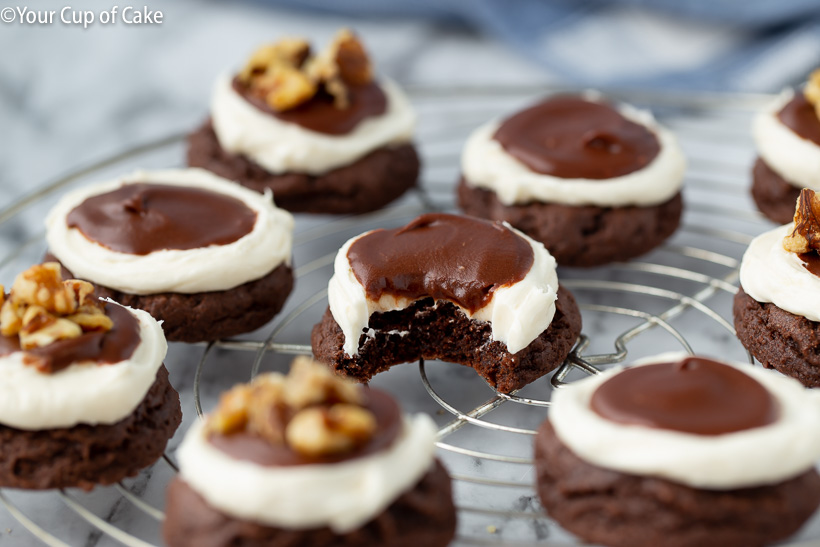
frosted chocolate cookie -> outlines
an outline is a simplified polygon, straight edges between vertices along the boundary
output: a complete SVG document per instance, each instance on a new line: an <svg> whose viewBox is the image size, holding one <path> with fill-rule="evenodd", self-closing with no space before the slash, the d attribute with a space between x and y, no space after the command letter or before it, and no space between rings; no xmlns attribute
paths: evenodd
<svg viewBox="0 0 820 547"><path fill-rule="evenodd" d="M753 168L752 196L761 212L771 220L779 224L789 223L793 214L794 204L802 188L820 190L820 114L817 109L820 102L820 69L811 75L803 91L786 90L754 119L753 134L759 156Z"/></svg>
<svg viewBox="0 0 820 547"><path fill-rule="evenodd" d="M164 536L169 547L232 547L270 545L308 545L317 547L343 545L399 547L414 545L445 547L454 538L456 519L449 475L435 457L436 427L427 415L404 415L392 397L378 390L369 390L333 375L326 367L303 356L296 359L288 375L265 374L224 394L216 410L190 429L178 451L180 474L168 487Z"/></svg>
<svg viewBox="0 0 820 547"><path fill-rule="evenodd" d="M536 487L546 512L562 526L587 541L617 547L702 547L750 547L766 545L790 536L802 526L820 505L820 477L814 467L820 457L820 398L795 381L763 368L667 353L626 368L617 368L554 391L548 419L539 430L535 440Z"/></svg>
<svg viewBox="0 0 820 547"><path fill-rule="evenodd" d="M97 299L92 284L77 280L62 280L58 263L48 263L31 267L16 278L0 309L0 368L4 376L0 388L0 487L35 489L79 487L88 490L99 484L113 484L156 462L181 421L179 397L168 381L168 374L162 362L168 348L160 326L149 314Z"/></svg>
<svg viewBox="0 0 820 547"><path fill-rule="evenodd" d="M98 293L125 305L147 311L160 321L169 340L186 342L209 341L251 331L264 325L281 309L293 286L291 265L292 215L275 207L269 193L261 195L200 169L137 172L115 180L81 188L64 196L46 218L48 250L71 274L96 284Z"/></svg>
<svg viewBox="0 0 820 547"><path fill-rule="evenodd" d="M566 358L581 329L581 316L572 294L559 286L554 261L543 245L501 223L447 214L425 214L403 227L390 230L374 230L349 240L338 252L328 290L329 307L312 332L312 347L317 359L331 365L336 372L363 382L392 366L425 358L458 363L474 368L492 387L505 393L518 389L555 369Z"/></svg>
<svg viewBox="0 0 820 547"><path fill-rule="evenodd" d="M799 196L793 223L776 228L757 237L751 242L743 257L740 269L740 288L734 299L734 322L738 337L743 344L764 366L776 369L799 380L808 387L820 387L820 357L817 352L820 341L820 245L820 198L813 190L803 189Z"/></svg>
<svg viewBox="0 0 820 547"><path fill-rule="evenodd" d="M325 50L314 55L307 40L287 39L259 48L236 76L222 75L216 83L211 103L211 119L189 137L188 164L204 168L258 191L273 190L277 203L289 211L343 214L377 210L416 185L420 166L419 158L412 143L415 115L404 93L389 79L376 77L367 54L356 36L344 29Z"/></svg>
<svg viewBox="0 0 820 547"><path fill-rule="evenodd" d="M682 211L681 189L686 162L674 136L656 122L650 113L624 105L616 107L606 102L598 94L588 93L580 96L556 96L548 98L501 121L492 121L473 132L466 143L462 157L462 177L458 189L458 204L465 213L493 220L505 221L546 246L560 265L589 267L631 258L645 253L659 245L677 229Z"/></svg>

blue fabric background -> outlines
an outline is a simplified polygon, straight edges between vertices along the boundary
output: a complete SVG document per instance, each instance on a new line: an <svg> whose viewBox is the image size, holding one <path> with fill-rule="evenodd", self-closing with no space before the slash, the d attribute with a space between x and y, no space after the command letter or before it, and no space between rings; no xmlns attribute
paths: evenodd
<svg viewBox="0 0 820 547"><path fill-rule="evenodd" d="M358 17L422 17L449 23L461 24L496 37L572 84L607 86L725 90L773 91L785 85L801 81L811 69L820 64L820 0L443 0L258 0L262 3ZM687 46L700 37L698 53L687 60ZM602 69L609 60L624 69L616 74ZM631 20L644 15L647 19L633 25ZM675 41L661 39L674 31ZM571 48L579 48L575 54L567 54Z"/></svg>

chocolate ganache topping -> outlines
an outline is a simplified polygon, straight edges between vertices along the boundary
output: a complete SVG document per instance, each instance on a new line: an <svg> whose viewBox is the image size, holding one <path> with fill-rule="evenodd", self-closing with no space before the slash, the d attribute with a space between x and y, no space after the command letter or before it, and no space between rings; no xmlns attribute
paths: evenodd
<svg viewBox="0 0 820 547"><path fill-rule="evenodd" d="M607 420L626 424L678 431L700 435L721 435L765 426L777 421L779 410L776 400L760 383L734 367L700 357L687 357L681 361L628 368L601 384L593 394L590 403L592 410Z"/></svg>
<svg viewBox="0 0 820 547"><path fill-rule="evenodd" d="M77 362L90 361L103 365L117 363L130 358L141 340L139 322L129 311L120 305L101 302L105 307L106 315L112 319L113 326L110 330L86 332L78 337L59 340L44 346L25 350L27 361L29 356L40 372L51 373L58 372ZM15 336L0 336L0 357L22 350L19 338Z"/></svg>
<svg viewBox="0 0 820 547"><path fill-rule="evenodd" d="M791 101L784 106L777 114L779 120L796 134L802 138L811 141L820 146L820 120L814 106L807 99L803 93L797 92Z"/></svg>
<svg viewBox="0 0 820 547"><path fill-rule="evenodd" d="M234 90L257 109L282 121L295 124L315 132L336 136L348 134L367 118L384 114L387 108L387 98L380 86L374 81L361 85L348 85L349 105L343 109L337 108L334 103L334 97L322 90L309 100L289 110L278 111L270 107L265 100L252 94L247 86L242 85L235 77L232 83Z"/></svg>
<svg viewBox="0 0 820 547"><path fill-rule="evenodd" d="M232 243L251 232L256 221L257 213L238 199L211 191L195 188L160 184L137 183L124 185L113 191L89 197L68 214L66 221L69 228L76 228L87 238L117 252L142 255L161 250L186 250Z"/></svg>
<svg viewBox="0 0 820 547"><path fill-rule="evenodd" d="M337 463L373 454L389 447L398 437L402 430L403 423L400 409L396 402L387 394L378 390L368 390L364 407L376 417L376 428L369 440L352 451L326 455L319 457L309 457L296 451L288 443L275 444L253 433L241 432L228 435L212 434L208 440L216 448L236 459L243 460L266 466L290 466L323 463ZM289 417L283 417L283 421L289 421Z"/></svg>
<svg viewBox="0 0 820 547"><path fill-rule="evenodd" d="M510 154L535 172L562 178L605 179L626 175L645 167L659 154L660 146L657 137L644 126L627 119L609 104L592 101L573 96L556 96L545 100L512 116L503 122L494 135L494 139Z"/></svg>
<svg viewBox="0 0 820 547"><path fill-rule="evenodd" d="M500 223L449 214L430 213L420 216L404 227L388 230L376 230L359 238L350 246L347 256L354 275L365 290L368 298L375 301L386 293L415 300L424 297L451 301L472 313L486 306L497 288L516 283L525 277L534 262L533 249L527 241Z"/></svg>

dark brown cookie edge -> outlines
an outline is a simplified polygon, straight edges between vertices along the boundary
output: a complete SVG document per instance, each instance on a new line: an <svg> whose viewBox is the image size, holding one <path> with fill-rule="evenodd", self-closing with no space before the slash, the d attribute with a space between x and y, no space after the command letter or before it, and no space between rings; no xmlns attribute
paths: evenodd
<svg viewBox="0 0 820 547"><path fill-rule="evenodd" d="M773 368L786 375L795 378L807 387L820 387L820 324L784 310L772 303L760 303L750 296L741 287L734 297L733 306L734 325L739 339L743 345L764 367Z"/></svg>
<svg viewBox="0 0 820 547"><path fill-rule="evenodd" d="M757 207L767 218L778 224L787 224L793 220L797 199L801 189L790 184L772 169L762 158L758 157L755 162L752 172L752 181L751 193Z"/></svg>
<svg viewBox="0 0 820 547"><path fill-rule="evenodd" d="M355 546L413 547L418 546L445 547L454 538L456 525L456 511L452 500L451 481L442 464L436 460L434 467L410 490L401 495L382 513L356 530L340 535L327 528L293 530L278 528L233 518L212 507L182 479L176 478L167 489L166 517L163 529L164 538L169 547L239 547L308 546L312 547Z"/></svg>
<svg viewBox="0 0 820 547"><path fill-rule="evenodd" d="M563 527L587 541L619 547L690 547L695 545L707 547L748 547L761 546L792 535L808 520L820 504L820 477L814 468L794 478L772 485L723 491L699 489L659 478L631 475L602 468L583 461L558 439L550 422L546 421L539 429L535 441L536 490L547 513Z"/></svg>
<svg viewBox="0 0 820 547"><path fill-rule="evenodd" d="M339 214L359 214L379 209L396 199L416 185L420 169L420 161L415 148L411 143L378 148L348 165L339 167L317 176L301 173L272 174L245 156L232 154L224 150L219 143L210 120L188 137L187 161L190 167L200 167L259 192L270 189L278 206L292 212Z"/></svg>
<svg viewBox="0 0 820 547"><path fill-rule="evenodd" d="M676 231L680 223L683 207L681 192L662 204L644 207L631 206L619 207L572 206L555 203L532 202L520 205L506 205L500 202L494 192L469 185L462 176L457 191L459 208L467 214L495 221L505 221L534 239L543 243L561 266L592 267L630 259L644 254L660 245Z"/></svg>
<svg viewBox="0 0 820 547"><path fill-rule="evenodd" d="M41 430L26 430L0 425L0 486L13 488L38 489L77 487L89 490L98 484L105 485L113 484L127 477L136 475L140 470L151 465L162 456L167 443L181 422L182 416L179 397L169 382L167 369L161 365L156 380L135 410L121 421L110 425L92 425L80 424L73 427Z"/></svg>
<svg viewBox="0 0 820 547"><path fill-rule="evenodd" d="M170 341L191 343L216 340L252 331L265 325L282 309L293 287L294 279L291 267L283 263L261 278L247 282L231 289L187 294L170 292L141 295L122 292L93 282L98 296L111 299L123 305L146 311L161 323L166 338ZM63 278L73 278L74 274L63 266ZM58 258L48 253L44 260L59 262Z"/></svg>

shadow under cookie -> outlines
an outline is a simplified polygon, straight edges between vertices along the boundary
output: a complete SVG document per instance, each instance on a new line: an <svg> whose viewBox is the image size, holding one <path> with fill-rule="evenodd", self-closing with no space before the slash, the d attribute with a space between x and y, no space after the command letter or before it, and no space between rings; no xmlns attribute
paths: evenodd
<svg viewBox="0 0 820 547"><path fill-rule="evenodd" d="M311 529L293 530L274 527L235 518L225 514L212 507L182 479L177 478L169 485L163 536L170 547L236 547L270 545L309 545L313 547L327 547L341 545L400 547L429 546L442 547L449 544L455 533L456 515L452 500L450 479L440 462L436 461L434 467L410 490L404 493L379 515L355 530L344 534L337 534L327 527Z"/></svg>
<svg viewBox="0 0 820 547"><path fill-rule="evenodd" d="M543 244L561 266L590 267L626 260L645 254L665 241L679 227L683 206L683 200L680 192L668 201L658 205L642 207L632 206L617 207L573 206L556 203L533 202L520 205L504 205L493 191L468 185L462 177L457 190L459 206L466 214L496 221L505 221L515 228Z"/></svg>
<svg viewBox="0 0 820 547"><path fill-rule="evenodd" d="M754 165L752 173L753 179L751 190L752 196L759 210L769 219L778 224L786 224L792 221L795 213L795 206L801 189L789 183L767 165L763 159L758 157Z"/></svg>
<svg viewBox="0 0 820 547"><path fill-rule="evenodd" d="M820 387L820 324L782 309L772 303L762 303L757 301L740 288L734 298L733 307L734 325L739 339L745 348L767 368L773 368L786 375L795 378L808 387Z"/></svg>
<svg viewBox="0 0 820 547"><path fill-rule="evenodd" d="M312 348L317 359L328 364L338 373L363 382L397 364L416 361L420 358L442 360L472 367L491 386L501 392L508 393L522 387L557 368L570 352L581 330L581 315L574 298L565 288L559 286L555 314L549 327L525 348L514 354L508 353L506 344L492 339L492 326L486 322L471 320L456 305L427 298L415 302L405 309L371 314L368 326L375 334L362 334L359 341L359 353L351 358L343 349L344 334L328 308L322 319L313 329L311 338Z"/></svg>
<svg viewBox="0 0 820 547"><path fill-rule="evenodd" d="M820 503L820 475L813 469L795 477L776 484L728 490L709 490L695 488L660 478L632 475L595 466L582 460L558 439L551 424L547 421L539 429L535 441L536 489L547 513L563 527L589 541L617 547L685 547L694 545L720 547L752 547L765 545L794 534L812 514Z"/></svg>
<svg viewBox="0 0 820 547"><path fill-rule="evenodd" d="M162 456L168 440L172 437L182 418L179 397L169 382L167 369L161 365L154 383L134 411L116 424L80 425L74 427L39 430L25 430L0 425L0 486L12 488L41 489L78 487L89 491L96 485L109 485L136 474L142 469L151 465Z"/></svg>
<svg viewBox="0 0 820 547"><path fill-rule="evenodd" d="M355 214L377 210L399 197L416 184L420 168L420 161L414 146L410 144L380 147L348 165L336 168L320 175L301 173L272 174L245 156L227 152L220 145L211 123L207 122L188 137L187 161L189 166L203 168L256 191L272 190L277 206L292 212L326 213L333 214Z"/></svg>

